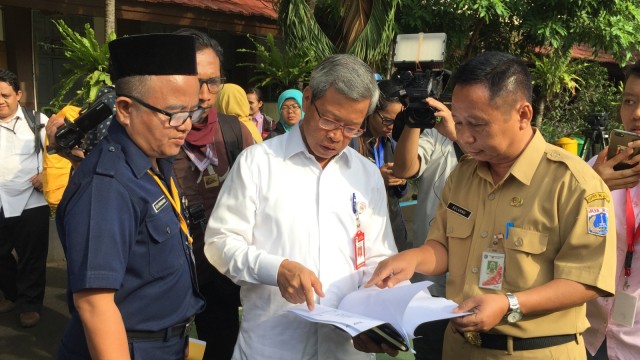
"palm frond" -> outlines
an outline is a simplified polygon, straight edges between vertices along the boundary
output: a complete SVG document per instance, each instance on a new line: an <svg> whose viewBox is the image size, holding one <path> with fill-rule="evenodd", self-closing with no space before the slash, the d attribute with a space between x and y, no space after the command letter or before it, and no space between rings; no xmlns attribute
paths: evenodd
<svg viewBox="0 0 640 360"><path fill-rule="evenodd" d="M394 18L398 0L373 0L373 5L371 9L371 14L365 27L352 46L349 50L350 53L360 58L370 65L376 67L382 65L389 54L389 51L395 32Z"/></svg>

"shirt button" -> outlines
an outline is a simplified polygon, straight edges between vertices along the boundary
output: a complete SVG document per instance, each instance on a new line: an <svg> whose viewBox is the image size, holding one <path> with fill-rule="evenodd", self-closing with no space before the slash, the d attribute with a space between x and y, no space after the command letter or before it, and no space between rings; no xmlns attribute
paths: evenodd
<svg viewBox="0 0 640 360"><path fill-rule="evenodd" d="M477 267L474 267L471 269L472 273L477 273L479 271Z"/></svg>
<svg viewBox="0 0 640 360"><path fill-rule="evenodd" d="M517 238L515 242L514 242L517 247L519 247L523 245L523 241L521 237L520 237L518 238Z"/></svg>
<svg viewBox="0 0 640 360"><path fill-rule="evenodd" d="M484 232L480 232L482 233L480 234L482 238L486 238L488 234L488 232L486 231L482 231Z"/></svg>
<svg viewBox="0 0 640 360"><path fill-rule="evenodd" d="M108 151L113 152L115 151L115 147L113 146L109 146L108 149Z"/></svg>
<svg viewBox="0 0 640 360"><path fill-rule="evenodd" d="M166 231L169 235L171 232L170 228L171 227L167 226Z"/></svg>
<svg viewBox="0 0 640 360"><path fill-rule="evenodd" d="M488 197L489 200L494 200L495 198L495 194L491 193L493 194L489 194Z"/></svg>

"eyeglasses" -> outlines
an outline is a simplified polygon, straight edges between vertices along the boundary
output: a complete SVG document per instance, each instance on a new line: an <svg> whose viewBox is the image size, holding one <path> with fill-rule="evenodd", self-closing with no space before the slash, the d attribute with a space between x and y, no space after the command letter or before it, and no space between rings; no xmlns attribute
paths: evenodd
<svg viewBox="0 0 640 360"><path fill-rule="evenodd" d="M364 132L364 130L360 128L351 127L342 125L335 121L322 116L319 111L314 101L313 105L319 117L319 126L326 130L333 130L341 128L344 135L348 137L353 138L361 136Z"/></svg>
<svg viewBox="0 0 640 360"><path fill-rule="evenodd" d="M207 88L210 93L215 94L219 92L223 87L226 80L226 78L222 77L211 77L213 78L205 79L198 79L199 84L200 88L201 88L203 84L207 84Z"/></svg>
<svg viewBox="0 0 640 360"><path fill-rule="evenodd" d="M395 120L390 118L385 117L376 110L376 113L380 118L383 126L389 126L394 124Z"/></svg>
<svg viewBox="0 0 640 360"><path fill-rule="evenodd" d="M291 105L284 105L280 108L281 112L291 111L294 112L298 111L301 109L299 105L295 104Z"/></svg>
<svg viewBox="0 0 640 360"><path fill-rule="evenodd" d="M133 96L122 94L117 94L117 96L121 96L129 98L139 104L148 109L166 116L169 117L169 125L173 127L177 127L183 125L189 118L199 120L204 110L201 106L194 110L188 111L168 112L151 105L145 102L140 99Z"/></svg>

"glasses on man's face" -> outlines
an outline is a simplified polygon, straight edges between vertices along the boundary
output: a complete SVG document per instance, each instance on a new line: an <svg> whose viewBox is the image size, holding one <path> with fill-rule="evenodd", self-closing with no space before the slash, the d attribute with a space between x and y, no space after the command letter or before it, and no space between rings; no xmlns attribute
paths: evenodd
<svg viewBox="0 0 640 360"><path fill-rule="evenodd" d="M207 88L210 93L215 94L217 93L223 88L226 78L222 77L211 77L213 78L203 79L198 79L200 88L201 88L203 84L206 84Z"/></svg>
<svg viewBox="0 0 640 360"><path fill-rule="evenodd" d="M281 112L286 112L290 111L295 112L299 111L301 109L299 105L298 104L294 104L292 105L284 105L280 108Z"/></svg>
<svg viewBox="0 0 640 360"><path fill-rule="evenodd" d="M201 106L194 110L188 111L169 112L158 108L147 103L140 99L133 96L122 94L116 95L126 97L148 109L166 116L169 117L169 125L173 127L178 127L185 123L188 119L192 119L199 120L204 110Z"/></svg>
<svg viewBox="0 0 640 360"><path fill-rule="evenodd" d="M383 126L390 126L394 124L394 119L388 118L389 117L384 117L380 112L376 110L376 114L378 115L381 120Z"/></svg>
<svg viewBox="0 0 640 360"><path fill-rule="evenodd" d="M314 101L313 105L319 117L319 126L326 130L334 130L342 127L342 131L345 136L352 138L361 136L364 132L364 130L360 128L351 127L342 125L335 121L322 116L319 111Z"/></svg>

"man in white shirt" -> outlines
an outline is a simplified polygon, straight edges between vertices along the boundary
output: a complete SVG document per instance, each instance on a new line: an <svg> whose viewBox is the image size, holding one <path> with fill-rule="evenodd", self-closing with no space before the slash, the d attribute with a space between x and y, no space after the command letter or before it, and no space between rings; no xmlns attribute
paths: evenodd
<svg viewBox="0 0 640 360"><path fill-rule="evenodd" d="M311 311L316 303L336 308L345 295L359 289L367 280L378 262L397 251L387 215L385 186L376 166L347 146L351 139L362 134L360 126L365 117L374 110L379 91L370 68L356 57L341 54L325 59L312 73L310 83L303 93L304 119L286 134L248 148L241 153L223 186L205 233L205 254L215 267L241 286L241 299L243 306L243 319L233 359L371 359L373 355L355 351L350 335L331 326L309 322L285 311L294 304L306 303Z"/></svg>
<svg viewBox="0 0 640 360"><path fill-rule="evenodd" d="M0 74L0 288L5 297L0 301L0 313L12 311L17 306L22 327L33 327L39 322L41 309L44 297L46 270L46 262L48 250L49 217L50 211L42 193L42 148L36 148L44 142L44 128L32 129L25 116L28 109L21 108L19 104L22 95L16 75L7 70L1 69ZM36 112L35 116L40 116L40 122L43 126L49 120L43 115ZM35 130L39 133L40 143L36 144ZM11 253L15 249L18 259Z"/></svg>

